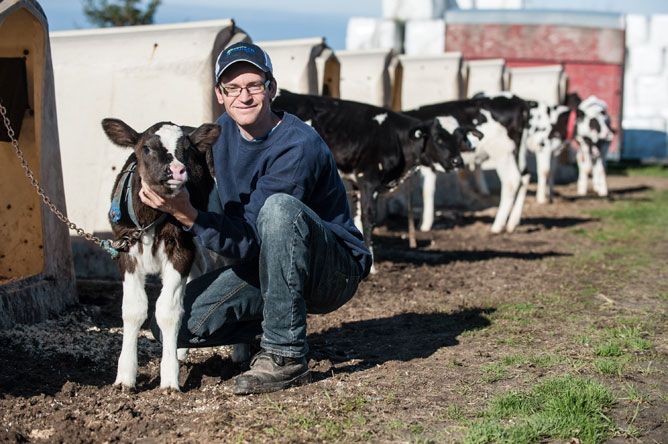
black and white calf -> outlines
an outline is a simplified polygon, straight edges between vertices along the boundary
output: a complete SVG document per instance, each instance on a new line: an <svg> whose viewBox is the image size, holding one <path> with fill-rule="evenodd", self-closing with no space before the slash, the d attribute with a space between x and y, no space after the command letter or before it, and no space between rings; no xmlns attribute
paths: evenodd
<svg viewBox="0 0 668 444"><path fill-rule="evenodd" d="M308 123L319 133L331 150L342 178L349 180L359 195L357 216L361 215L361 220L356 217L356 224L363 234L367 247L372 248L372 230L376 220L376 200L379 193L392 191L420 165L432 168L439 164L444 170L451 170L462 166L461 150L468 149L467 133L476 130L463 126L452 132L445 131L436 118L422 120L383 108L356 102L320 96L295 94L282 89L272 104L273 109L287 111Z"/></svg>
<svg viewBox="0 0 668 444"><path fill-rule="evenodd" d="M122 315L123 319L123 340L115 384L131 388L135 386L137 370L137 337L141 326L147 318L148 301L145 289L146 274L160 274L162 278L162 289L156 304L156 320L162 334L161 388L179 390L179 366L177 358L177 336L183 312L183 298L186 282L192 268L197 249L192 234L184 231L176 220L143 204L138 196L143 182L158 194L166 196L175 195L185 186L190 193L192 204L199 209L206 209L209 195L214 186L211 148L220 133L220 126L212 124L204 124L198 128L184 127L168 122L157 123L142 133L138 133L122 121L115 119L103 119L102 124L103 130L111 141L117 145L134 149L115 182L109 219L116 240L123 239L129 240L131 244L127 250L120 251L117 261L123 283ZM141 234L136 241L135 233Z"/></svg>
<svg viewBox="0 0 668 444"><path fill-rule="evenodd" d="M595 96L590 96L578 104L578 119L576 129L576 140L578 144L576 156L579 173L577 191L579 195L586 195L588 186L588 177L592 175L592 183L594 191L600 196L607 196L608 192L605 168L605 157L608 147L614 136L615 131L611 127L611 120L607 112L607 104Z"/></svg>
<svg viewBox="0 0 668 444"><path fill-rule="evenodd" d="M601 196L607 195L607 186L604 165L604 151L614 134L611 127L606 104L593 95L582 101L577 94L569 94L565 105L549 106L543 103L537 103L530 111L529 125L526 130L525 143L523 150L535 154L537 170L537 189L536 194L537 202L544 203L553 199L554 176L557 165L557 158L564 148L571 146L576 150L576 157L579 169L578 194L582 195L586 194L589 174L593 175L594 190Z"/></svg>
<svg viewBox="0 0 668 444"><path fill-rule="evenodd" d="M437 118L448 131L454 131L461 126L474 127L482 135L482 139L473 144L474 152L469 156L463 156L468 167L479 170L482 163L488 159L494 163L501 185L501 194L499 206L491 230L494 234L505 230L512 232L519 224L529 178L525 168L517 163L524 129L527 125L531 103L509 94L447 102L424 106L407 112L408 115L422 119ZM433 223L434 211L434 199L436 176L433 171L423 170L423 216L420 228L423 232L430 230Z"/></svg>
<svg viewBox="0 0 668 444"><path fill-rule="evenodd" d="M569 143L574 140L576 125L577 111L564 105L557 105L551 106L539 101L530 111L529 125L526 130L525 142L522 148L523 155L530 153L534 154L536 158L537 186L536 191L536 199L538 203L545 203L553 199L554 178L557 165L558 156Z"/></svg>

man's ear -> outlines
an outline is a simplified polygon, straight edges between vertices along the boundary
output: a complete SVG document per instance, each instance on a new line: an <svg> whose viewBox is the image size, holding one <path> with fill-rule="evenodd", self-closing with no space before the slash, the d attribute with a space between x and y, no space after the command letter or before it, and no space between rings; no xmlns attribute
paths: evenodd
<svg viewBox="0 0 668 444"><path fill-rule="evenodd" d="M268 87L270 99L273 100L275 97L278 91L277 82L275 78L272 78Z"/></svg>
<svg viewBox="0 0 668 444"><path fill-rule="evenodd" d="M220 85L215 85L214 88L215 93L219 104L224 105L223 97L223 93L224 94Z"/></svg>

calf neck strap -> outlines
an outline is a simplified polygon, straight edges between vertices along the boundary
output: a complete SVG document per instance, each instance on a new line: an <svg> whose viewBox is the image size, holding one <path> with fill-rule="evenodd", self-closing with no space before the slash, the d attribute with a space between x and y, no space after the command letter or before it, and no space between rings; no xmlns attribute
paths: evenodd
<svg viewBox="0 0 668 444"><path fill-rule="evenodd" d="M577 114L576 110L571 110L569 114L567 125L567 131L566 140L571 141L573 138L575 131L575 127L577 118Z"/></svg>
<svg viewBox="0 0 668 444"><path fill-rule="evenodd" d="M163 212L151 223L143 227L139 222L134 211L132 177L138 163L134 160L123 172L112 197L112 202L110 212L110 216L113 222L119 222L122 216L122 213L125 208L129 217L136 227L141 231L145 231L154 226L162 222L167 218L168 214Z"/></svg>

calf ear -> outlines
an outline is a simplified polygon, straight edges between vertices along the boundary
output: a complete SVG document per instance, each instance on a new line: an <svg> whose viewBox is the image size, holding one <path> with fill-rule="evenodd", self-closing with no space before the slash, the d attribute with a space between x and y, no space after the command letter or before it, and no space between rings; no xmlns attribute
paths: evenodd
<svg viewBox="0 0 668 444"><path fill-rule="evenodd" d="M459 142L460 146L460 151L465 152L475 150L475 148L467 136L469 133L476 137L476 138L481 139L484 137L483 133L478 130L474 127L470 126L462 126L455 129L455 134L456 138Z"/></svg>
<svg viewBox="0 0 668 444"><path fill-rule="evenodd" d="M102 127L106 135L113 143L122 147L134 147L139 139L138 133L122 121L118 119L107 118L102 120Z"/></svg>
<svg viewBox="0 0 668 444"><path fill-rule="evenodd" d="M484 138L484 134L480 131L478 130L474 127L464 127L464 129L466 132L466 134L470 133L477 138L481 140Z"/></svg>
<svg viewBox="0 0 668 444"><path fill-rule="evenodd" d="M570 108L571 109L576 109L582 101L582 100L577 93L570 93L566 95L565 102L564 104Z"/></svg>
<svg viewBox="0 0 668 444"><path fill-rule="evenodd" d="M200 152L205 152L211 148L218 138L221 132L221 127L216 124L203 124L188 135L190 139Z"/></svg>
<svg viewBox="0 0 668 444"><path fill-rule="evenodd" d="M421 124L412 128L411 129L409 135L410 138L416 140L424 138L429 134L429 127L423 124Z"/></svg>

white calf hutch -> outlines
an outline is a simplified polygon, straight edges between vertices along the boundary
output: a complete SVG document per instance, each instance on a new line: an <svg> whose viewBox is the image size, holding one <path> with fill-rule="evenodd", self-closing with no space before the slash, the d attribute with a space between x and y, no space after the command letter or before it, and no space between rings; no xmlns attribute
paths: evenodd
<svg viewBox="0 0 668 444"><path fill-rule="evenodd" d="M11 0L0 3L0 97L14 134L13 142L0 118L0 161L4 170L0 178L0 291L0 328L8 328L15 324L41 321L76 303L77 299L68 229L42 202L26 173L17 155L15 147L19 148L36 181L56 207L65 214L65 203L58 138L53 76L47 21L39 4L33 0Z"/></svg>

